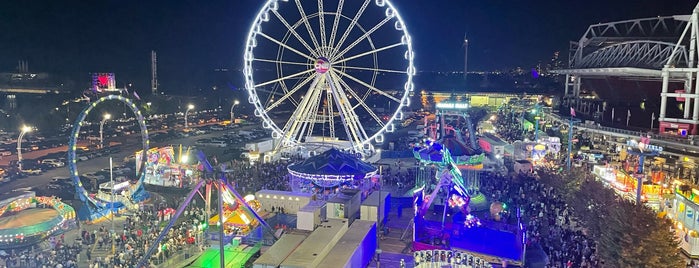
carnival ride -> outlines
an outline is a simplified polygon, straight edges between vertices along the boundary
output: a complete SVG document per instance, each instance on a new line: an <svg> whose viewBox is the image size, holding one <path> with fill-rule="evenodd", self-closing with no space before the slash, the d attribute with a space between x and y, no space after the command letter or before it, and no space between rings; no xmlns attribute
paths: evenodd
<svg viewBox="0 0 699 268"><path fill-rule="evenodd" d="M468 104L464 103L444 103L437 103L437 108L435 122L425 128L425 133L430 139L422 146L416 146L414 149L414 156L423 162L441 164L443 161L440 151L442 147L450 149L451 156L459 168L471 170L479 170L483 168L483 162L485 155L482 151L476 137L476 133L468 111ZM462 133L466 130L468 139L466 139ZM433 147L434 141L438 141L438 146ZM449 120L451 117L456 119Z"/></svg>
<svg viewBox="0 0 699 268"><path fill-rule="evenodd" d="M423 187L429 187L428 185L423 186L416 194L421 196L416 199L421 201L416 204L416 219L424 219L425 215L435 199L440 192L446 192L444 208L442 216L442 226L444 226L447 213L447 207L454 209L458 209L463 215L464 224L468 226L476 225L480 224L477 218L471 216L469 208L470 198L469 190L466 185L461 172L454 162L448 149L444 148L442 151L442 170L435 176L438 181L434 188L431 190ZM430 194L425 196L425 192ZM458 220L455 216L454 220Z"/></svg>
<svg viewBox="0 0 699 268"><path fill-rule="evenodd" d="M232 232L226 234L226 222L234 214L241 218L246 217L251 224L251 228L257 225L271 235L274 241L277 237L272 229L257 212L259 207L255 208L248 204L253 202L248 202L233 188L229 182L225 172L226 168L224 164L214 168L207 159L203 152L199 151L197 156L204 170L202 178L196 184L186 196L185 201L180 205L161 232L157 238L151 245L141 259L136 267L149 267L147 264L154 251L159 247L159 243L162 241L197 193L205 199L207 215L206 218L208 222L212 218L209 215L211 200L211 193L212 187L216 187L218 191L218 209L219 213L216 224L217 228L218 252L218 256L220 260L220 267L230 267L225 264L231 258L227 258L225 252L230 252L225 249L224 244L227 244L226 239L241 234ZM198 192L205 184L206 195L205 197ZM228 210L224 209L224 203L235 210ZM203 232L206 227L197 230ZM202 257L212 257L207 255ZM216 178L217 174L221 177Z"/></svg>
<svg viewBox="0 0 699 268"><path fill-rule="evenodd" d="M488 208L488 202L485 197L478 189L478 178L470 177L465 180L461 170L451 155L450 150L436 142L430 144L431 150L440 158L434 158L428 162L430 167L437 170L435 177L437 182L433 183L434 179L425 180L414 192L414 199L415 217L413 223L413 250L417 251L442 249L446 248L456 252L473 254L494 263L499 259L504 259L514 263L522 263L524 251L524 232L522 224L517 224L513 232L507 231L502 231L501 224L493 227L491 222L484 222L470 212ZM434 212L430 214L429 209L434 203L440 193L443 193L441 219L437 219L438 207L434 205ZM464 169L470 173L480 171L469 169ZM433 161L438 159L442 162Z"/></svg>
<svg viewBox="0 0 699 268"><path fill-rule="evenodd" d="M158 148L152 148L147 151L146 156L146 162L143 182L148 185L170 189L176 188L181 189L188 189L200 176L200 166L198 162L189 160L190 150L189 146L184 152L181 144L179 150L175 150L173 146L169 146ZM143 151L139 151L135 153L136 167L136 171L141 170Z"/></svg>
<svg viewBox="0 0 699 268"><path fill-rule="evenodd" d="M70 206L64 203L59 198L53 197L31 196L17 198L0 208L0 249L8 249L20 247L38 243L44 239L61 231L75 227L75 220L76 214L74 209ZM52 208L35 208L39 203Z"/></svg>
<svg viewBox="0 0 699 268"><path fill-rule="evenodd" d="M224 236L238 236L243 237L248 235L252 230L260 225L259 221L255 218L247 215L246 207L259 214L261 205L253 196L247 196L243 199L239 200L235 198L233 194L228 190L224 188L222 194L224 202L223 207L223 214L220 213L212 216L208 221L208 226L214 226L218 225L220 216L223 215L223 221ZM206 195L210 197L210 193Z"/></svg>
<svg viewBox="0 0 699 268"><path fill-rule="evenodd" d="M288 166L289 176L289 181L293 192L320 193L324 196L330 194L325 192L334 193L337 188L355 188L366 190L373 185L367 181L376 174L377 168L360 160L358 156L332 148L322 153L309 158L299 163L293 164Z"/></svg>
<svg viewBox="0 0 699 268"><path fill-rule="evenodd" d="M136 105L129 99L125 97L117 95L109 95L100 98L91 103L81 111L75 122L69 139L68 150L68 165L69 173L76 189L76 193L80 200L83 204L78 211L78 218L83 221L94 222L102 220L111 214L128 206L144 200L148 198L148 194L143 187L143 181L145 172L146 158L141 159L141 169L137 171L136 179L129 184L129 196L126 200L129 204L122 202L109 202L98 199L84 188L78 172L77 165L76 149L81 127L89 114L98 104L109 101L118 101L124 103L134 114L140 127L143 151L148 151L149 147L148 133L145 119Z"/></svg>
<svg viewBox="0 0 699 268"><path fill-rule="evenodd" d="M250 27L244 51L244 74L249 103L255 106L255 115L262 119L263 127L271 130L273 138L283 140L278 147L292 148L301 144L316 147L320 144L333 144L325 147L337 146L343 140L349 141L347 149L364 154L373 150L372 142L382 142L384 133L394 131L394 123L403 119L402 109L410 104L410 93L415 89L412 81L415 71L411 37L401 16L390 0L340 1L336 4L318 0L316 5L312 5L313 1L286 1L268 0L260 10ZM345 131L338 131L335 124L342 124Z"/></svg>

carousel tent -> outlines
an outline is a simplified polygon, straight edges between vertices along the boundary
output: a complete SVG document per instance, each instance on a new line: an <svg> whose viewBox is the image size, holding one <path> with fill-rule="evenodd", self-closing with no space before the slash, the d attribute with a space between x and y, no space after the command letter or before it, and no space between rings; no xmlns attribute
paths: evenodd
<svg viewBox="0 0 699 268"><path fill-rule="evenodd" d="M316 156L311 157L300 163L294 164L288 167L289 171L297 174L341 176L354 175L361 175L362 177L366 174L375 172L377 168L360 160L351 154L343 152L334 148L332 148Z"/></svg>
<svg viewBox="0 0 699 268"><path fill-rule="evenodd" d="M377 168L359 159L354 155L333 148L318 155L309 158L302 162L288 166L292 188L296 192L312 192L311 188L315 187L330 188L337 187L344 184L354 184L355 187L362 184L361 181L372 176L376 173Z"/></svg>

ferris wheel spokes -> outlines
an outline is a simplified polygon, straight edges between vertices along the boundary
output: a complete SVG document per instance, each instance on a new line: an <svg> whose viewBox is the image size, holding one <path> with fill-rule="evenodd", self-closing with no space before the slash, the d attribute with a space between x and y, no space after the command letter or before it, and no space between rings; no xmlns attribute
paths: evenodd
<svg viewBox="0 0 699 268"><path fill-rule="evenodd" d="M344 0L340 0L338 4L337 12L333 15L335 15L332 28L331 33L329 40L329 47L333 47L340 18L342 17L342 9L344 4Z"/></svg>
<svg viewBox="0 0 699 268"><path fill-rule="evenodd" d="M319 15L318 15L320 30L319 29L320 34L321 44L321 49L326 49L326 42L325 21L325 15L323 5L323 0L319 0L317 1L318 5L318 9Z"/></svg>
<svg viewBox="0 0 699 268"><path fill-rule="evenodd" d="M367 71L374 71L379 72L392 73L407 74L407 72L405 71L395 70L375 68L358 67L350 66L344 66L341 68L348 69L358 70Z"/></svg>
<svg viewBox="0 0 699 268"><path fill-rule="evenodd" d="M394 44L375 49L365 52L349 57L341 59L338 60L333 63L335 64L339 64L358 58L368 55L380 52L386 50L404 45L405 44L399 43L395 43L397 44Z"/></svg>
<svg viewBox="0 0 699 268"><path fill-rule="evenodd" d="M307 77L295 86L291 90L287 92L280 98L273 103L268 106L264 111L267 112L275 108L288 99L300 89L310 81L314 79L315 75L310 75ZM298 107L300 104L296 106Z"/></svg>
<svg viewBox="0 0 699 268"><path fill-rule="evenodd" d="M277 64L296 65L309 66L309 63L296 62L284 61L274 60L266 59L254 58L251 60L255 61L273 63Z"/></svg>
<svg viewBox="0 0 699 268"><path fill-rule="evenodd" d="M332 93L331 91L326 91L327 109L327 115L325 115L327 122L328 120L330 131L330 137L333 138L335 137L334 115L334 111L333 106L334 108Z"/></svg>
<svg viewBox="0 0 699 268"><path fill-rule="evenodd" d="M371 109L368 105L364 102L365 98L360 98L356 93L354 90L347 90L347 92L349 92L351 96L357 100L358 104L354 106L352 106L352 110L354 111L356 107L361 106L367 111L374 120L378 123L380 127L383 127L385 124ZM339 81L340 84L346 88L350 89L350 86L336 74L332 73L334 81Z"/></svg>
<svg viewBox="0 0 699 268"><path fill-rule="evenodd" d="M309 73L315 71L312 69L308 69L310 70L307 70L288 75L283 77L268 81L258 84L254 85L255 88L267 86L266 85L272 84L288 79L292 78Z"/></svg>
<svg viewBox="0 0 699 268"><path fill-rule="evenodd" d="M286 135L285 138L294 142L300 142L301 137L303 137L303 133L301 130L306 128L305 126L311 120L308 120L308 116L313 112L312 109L316 101L318 93L317 87L322 81L322 76L317 75L313 75L313 81L310 86L309 89L304 96L296 109L290 118L286 123L282 131Z"/></svg>
<svg viewBox="0 0 699 268"><path fill-rule="evenodd" d="M390 94L379 89L351 75L350 75L345 72L338 70L334 70L341 75L350 79L368 88L369 89L374 91L398 103L402 103L400 102L402 101L395 97Z"/></svg>
<svg viewBox="0 0 699 268"><path fill-rule="evenodd" d="M336 48L341 48L344 43L352 30L357 23L357 22L364 12L367 7L371 1L372 0L365 0L361 7L360 8L351 21L347 29L346 28L340 39L335 47ZM332 52L337 52L338 50L334 49L336 50ZM335 14L338 15L342 15L340 14Z"/></svg>
<svg viewBox="0 0 699 268"><path fill-rule="evenodd" d="M300 0L295 0L296 5L301 17L310 37L312 42L314 45L316 49L316 51L320 51L320 47L309 21L304 9L302 5L301 4ZM321 2L322 0L318 1Z"/></svg>
<svg viewBox="0 0 699 268"><path fill-rule="evenodd" d="M297 27L293 27L279 14L280 13L276 10L273 11L274 14L287 29L287 31L293 35L309 52L312 56L313 57L317 58L319 56L316 52L298 33L295 29Z"/></svg>
<svg viewBox="0 0 699 268"><path fill-rule="evenodd" d="M382 26L388 22L394 17L386 17L376 25L372 28L364 33L363 35L356 39L349 45L340 52L334 54L330 61L333 61L337 60L340 58L346 53L349 51L362 41L368 37ZM341 48L338 43L338 49Z"/></svg>
<svg viewBox="0 0 699 268"><path fill-rule="evenodd" d="M257 34L275 43L280 46L293 52L312 61L313 61L317 60L315 58L305 54L282 42L268 35L263 33L264 32L258 32ZM313 54L312 51L311 54Z"/></svg>
<svg viewBox="0 0 699 268"><path fill-rule="evenodd" d="M346 132L348 133L348 137L352 142L354 148L361 147L362 142L368 140L368 136L362 125L359 121L359 117L354 111L343 89L338 80L333 79L332 75L328 75L328 79L330 80L330 84L334 99L340 113L340 116L346 128ZM352 139L349 138L351 132Z"/></svg>

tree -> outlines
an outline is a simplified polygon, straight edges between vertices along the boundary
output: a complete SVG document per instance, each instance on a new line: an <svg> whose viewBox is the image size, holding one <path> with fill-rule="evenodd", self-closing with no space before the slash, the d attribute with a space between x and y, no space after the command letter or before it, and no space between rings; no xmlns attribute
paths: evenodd
<svg viewBox="0 0 699 268"><path fill-rule="evenodd" d="M553 187L564 197L571 208L574 216L577 221L597 243L597 255L610 267L627 267L632 268L659 267L683 267L684 263L670 220L657 217L654 211L645 206L639 206L634 203L618 196L614 191L592 177L589 173L575 168L571 173L558 174L546 173L541 175L542 183Z"/></svg>
<svg viewBox="0 0 699 268"><path fill-rule="evenodd" d="M639 206L632 202L625 200L619 200L611 210L612 214L607 217L605 223L606 228L602 229L600 236L601 240L598 247L599 256L609 265L613 267L669 267L683 267L684 262L679 250L675 235L670 222L666 219L659 219L652 210L644 206Z"/></svg>

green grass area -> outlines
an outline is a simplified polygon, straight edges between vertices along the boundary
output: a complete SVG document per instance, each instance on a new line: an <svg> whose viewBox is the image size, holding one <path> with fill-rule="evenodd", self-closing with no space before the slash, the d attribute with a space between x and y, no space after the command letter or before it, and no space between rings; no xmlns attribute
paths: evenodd
<svg viewBox="0 0 699 268"><path fill-rule="evenodd" d="M258 254L260 250L260 246L236 247L228 246L224 248L225 268L233 268L244 267L250 261L252 257ZM193 263L183 267L194 268L221 268L220 263L220 257L219 250L214 248L205 250Z"/></svg>

